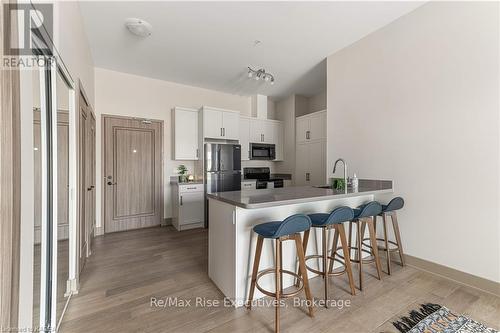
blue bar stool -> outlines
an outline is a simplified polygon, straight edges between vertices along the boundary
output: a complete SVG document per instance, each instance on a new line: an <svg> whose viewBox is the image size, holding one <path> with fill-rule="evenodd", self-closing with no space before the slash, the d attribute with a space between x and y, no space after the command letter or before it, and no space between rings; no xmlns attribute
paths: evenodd
<svg viewBox="0 0 500 333"><path fill-rule="evenodd" d="M354 212L350 207L342 206L333 210L330 214L324 213L319 213L307 215L311 218L312 228L322 228L322 254L310 255L305 257L306 265L306 269L323 277L324 281L324 298L325 302L324 306L328 309L328 297L329 277L341 275L347 272L352 296L355 295L355 289L346 235L343 222L351 221L354 217ZM317 259L322 258L322 271L317 270L307 265L307 261L311 259ZM333 258L337 247L339 236L344 255L345 261ZM332 228L335 231L333 240L331 256L328 255L328 234ZM333 266L335 260L344 266L344 269L338 272L333 272ZM304 252L306 252L310 230L304 232L304 238L303 242Z"/></svg>
<svg viewBox="0 0 500 333"><path fill-rule="evenodd" d="M353 210L354 212L354 218L349 223L349 255L351 250L355 250L356 256L350 259L353 262L358 264L359 272L359 289L363 291L363 273L362 268L363 264L369 264L375 262L379 281L381 278L381 266L376 239L375 226L375 219L382 211L382 205L376 201L372 201ZM366 226L368 226L370 243L370 250L363 249L363 234L364 236ZM356 246L352 246L352 234L353 224L356 224ZM363 259L363 252L371 254L372 258ZM345 256L338 254L336 254L344 260L345 260Z"/></svg>
<svg viewBox="0 0 500 333"><path fill-rule="evenodd" d="M402 243L399 228L396 211L404 207L404 199L401 197L395 197L386 205L382 205L382 212L378 215L381 216L383 221L383 225L384 239L376 239L379 241L383 241L385 246L379 246L378 249L386 253L387 269L389 275L391 275L391 257L390 253L397 251L399 254L401 266L405 266L404 256ZM387 233L387 219L390 215L393 227L394 235L396 241L389 241ZM391 248L389 244L393 245Z"/></svg>
<svg viewBox="0 0 500 333"><path fill-rule="evenodd" d="M309 230L311 226L311 221L309 217L303 214L297 214L289 217L282 221L269 222L257 225L253 228L254 232L258 234L251 284L247 304L248 309L251 309L255 287L264 294L276 298L275 307L275 332L279 332L280 324L279 315L280 299L292 297L298 294L304 289L309 307L309 316L313 318L313 309L312 298L309 286L301 237L300 233ZM299 261L299 268L302 276L288 270L282 269L282 242L287 240L294 240ZM258 271L264 238L275 239L276 243L276 259L274 268L266 269L262 271ZM283 291L282 274L288 274L293 276L299 280L299 285L296 291L285 293ZM259 285L258 279L267 274L275 274L275 292L267 291Z"/></svg>

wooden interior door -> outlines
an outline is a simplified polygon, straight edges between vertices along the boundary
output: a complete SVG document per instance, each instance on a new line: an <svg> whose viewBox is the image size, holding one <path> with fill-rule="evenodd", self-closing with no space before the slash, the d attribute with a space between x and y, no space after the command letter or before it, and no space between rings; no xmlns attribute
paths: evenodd
<svg viewBox="0 0 500 333"><path fill-rule="evenodd" d="M105 192L103 205L105 218L105 232L115 232L159 225L163 216L162 145L162 131L163 123L159 121L146 121L138 119L119 117L103 116L104 130L104 182Z"/></svg>

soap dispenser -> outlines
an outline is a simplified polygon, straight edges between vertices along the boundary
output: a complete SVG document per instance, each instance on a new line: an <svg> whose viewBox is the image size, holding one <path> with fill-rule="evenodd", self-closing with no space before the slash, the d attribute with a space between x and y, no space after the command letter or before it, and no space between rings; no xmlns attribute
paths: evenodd
<svg viewBox="0 0 500 333"><path fill-rule="evenodd" d="M359 183L359 180L355 172L352 179L352 186L353 190L357 191Z"/></svg>

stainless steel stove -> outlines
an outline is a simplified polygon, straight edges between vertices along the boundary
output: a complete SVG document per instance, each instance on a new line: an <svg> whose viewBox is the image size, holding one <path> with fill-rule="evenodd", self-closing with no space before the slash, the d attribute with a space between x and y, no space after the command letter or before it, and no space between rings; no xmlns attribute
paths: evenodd
<svg viewBox="0 0 500 333"><path fill-rule="evenodd" d="M256 180L256 189L277 188L282 188L284 185L284 180L281 178L271 178L270 168L266 167L252 168L244 168L244 180Z"/></svg>

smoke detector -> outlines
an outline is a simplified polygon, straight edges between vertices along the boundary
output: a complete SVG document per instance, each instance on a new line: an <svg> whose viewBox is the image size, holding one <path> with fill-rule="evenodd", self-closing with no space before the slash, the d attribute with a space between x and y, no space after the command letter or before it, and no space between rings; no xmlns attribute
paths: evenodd
<svg viewBox="0 0 500 333"><path fill-rule="evenodd" d="M140 37L147 37L151 35L152 33L152 25L146 21L141 19L135 18L130 18L126 19L125 24L126 28L133 34Z"/></svg>

